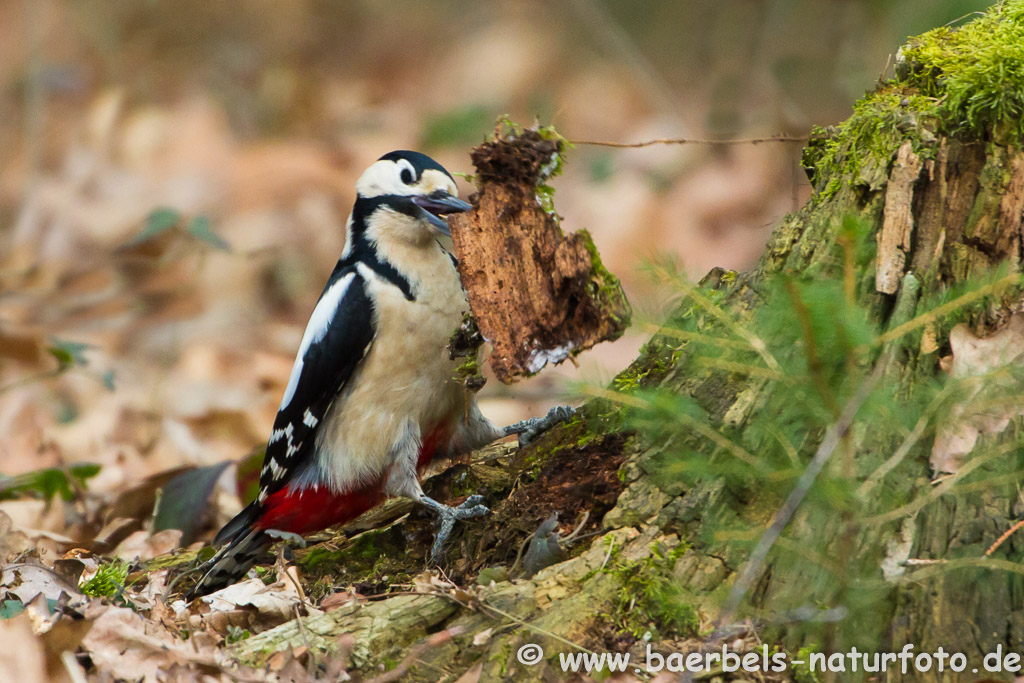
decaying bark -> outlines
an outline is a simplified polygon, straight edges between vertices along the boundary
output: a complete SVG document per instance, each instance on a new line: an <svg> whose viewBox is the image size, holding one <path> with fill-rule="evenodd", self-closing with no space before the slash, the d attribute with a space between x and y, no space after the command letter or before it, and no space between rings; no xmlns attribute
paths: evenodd
<svg viewBox="0 0 1024 683"><path fill-rule="evenodd" d="M232 654L243 661L258 660L260 654L304 646L321 651L337 650L339 634L353 634L353 643L349 656L354 666L362 667L380 658L384 652L395 654L422 637L458 610L456 601L437 596L423 594L397 596L388 600L365 604L352 603L326 614L290 621L278 627L242 641L233 648Z"/></svg>
<svg viewBox="0 0 1024 683"><path fill-rule="evenodd" d="M474 211L449 217L460 274L481 333L493 348L490 363L498 379L506 383L536 373L548 363L558 363L602 341L617 339L629 324L630 310L618 280L603 267L590 237L584 230L565 236L552 208L543 206L542 186L560 162L561 141L545 138L534 129L501 135L473 150L472 159L477 172L478 193L473 196Z"/></svg>
<svg viewBox="0 0 1024 683"><path fill-rule="evenodd" d="M878 248L876 272L876 290L886 294L896 294L903 273L907 254L910 250L913 227L912 199L913 187L921 173L922 163L919 157L914 153L912 144L908 141L900 148L886 194L883 224L878 236Z"/></svg>

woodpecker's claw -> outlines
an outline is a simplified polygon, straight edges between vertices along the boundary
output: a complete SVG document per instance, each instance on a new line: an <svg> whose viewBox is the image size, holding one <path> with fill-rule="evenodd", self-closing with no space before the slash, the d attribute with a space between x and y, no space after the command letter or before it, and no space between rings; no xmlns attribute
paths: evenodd
<svg viewBox="0 0 1024 683"><path fill-rule="evenodd" d="M431 549L430 561L434 564L438 563L456 522L481 516L491 512L483 503L485 499L480 495L472 495L457 507L448 506L424 495L420 498L420 502L432 510L438 517L440 525Z"/></svg>
<svg viewBox="0 0 1024 683"><path fill-rule="evenodd" d="M515 423L504 428L506 437L515 434L519 435L519 446L526 446L543 433L558 423L566 421L572 417L576 411L570 406L558 406L553 408L543 417L532 418Z"/></svg>

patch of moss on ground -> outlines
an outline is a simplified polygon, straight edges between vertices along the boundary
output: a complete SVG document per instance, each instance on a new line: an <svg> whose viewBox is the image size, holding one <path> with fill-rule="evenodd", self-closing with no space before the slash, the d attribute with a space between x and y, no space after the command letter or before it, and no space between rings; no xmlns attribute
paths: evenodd
<svg viewBox="0 0 1024 683"><path fill-rule="evenodd" d="M407 562L408 554L403 551L404 542L398 529L393 526L383 529L367 531L354 537L348 545L337 549L326 545L316 546L303 553L297 555L296 560L308 584L307 591L314 600L332 592L334 585L355 585L360 593L370 595L389 591L393 585L408 583L419 563L418 559L413 565Z"/></svg>
<svg viewBox="0 0 1024 683"><path fill-rule="evenodd" d="M610 616L621 629L637 638L643 638L648 631L656 638L675 637L688 637L696 635L699 627L699 618L688 593L671 574L676 560L685 552L688 546L683 542L671 549L666 549L660 544L653 545L650 556L634 561L621 561L617 557L612 560L609 571L615 576L620 585L615 609Z"/></svg>
<svg viewBox="0 0 1024 683"><path fill-rule="evenodd" d="M118 560L101 565L93 576L80 584L79 589L83 594L93 597L113 597L123 590L129 573L130 563Z"/></svg>

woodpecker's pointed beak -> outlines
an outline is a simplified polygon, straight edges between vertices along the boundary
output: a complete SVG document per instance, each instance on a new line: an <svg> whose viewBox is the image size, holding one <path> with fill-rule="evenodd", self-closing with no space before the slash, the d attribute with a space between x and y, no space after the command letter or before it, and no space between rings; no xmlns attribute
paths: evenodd
<svg viewBox="0 0 1024 683"><path fill-rule="evenodd" d="M450 236L450 229L443 217L449 214L465 212L472 209L472 205L451 195L443 190L439 190L428 195L412 196L412 202L418 206L422 213L421 217L426 220L444 235Z"/></svg>

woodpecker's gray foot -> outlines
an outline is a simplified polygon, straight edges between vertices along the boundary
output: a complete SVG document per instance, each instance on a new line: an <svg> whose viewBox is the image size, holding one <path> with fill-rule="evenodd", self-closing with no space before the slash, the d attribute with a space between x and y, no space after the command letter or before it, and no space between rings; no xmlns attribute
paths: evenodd
<svg viewBox="0 0 1024 683"><path fill-rule="evenodd" d="M575 413L575 409L568 406L558 406L553 408L543 417L532 418L504 427L505 436L519 435L519 446L528 445L540 435L555 425L571 418Z"/></svg>
<svg viewBox="0 0 1024 683"><path fill-rule="evenodd" d="M430 562L436 564L440 559L444 548L457 521L478 517L491 512L483 503L485 499L480 495L472 495L457 507L448 506L424 495L418 500L424 505L432 510L438 517L440 525L431 549Z"/></svg>

